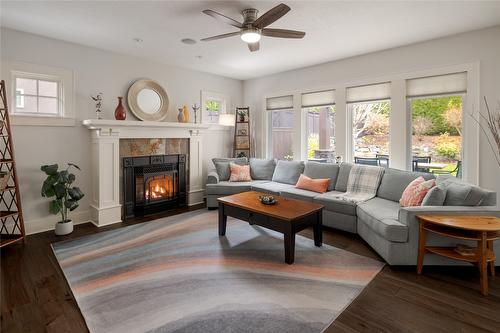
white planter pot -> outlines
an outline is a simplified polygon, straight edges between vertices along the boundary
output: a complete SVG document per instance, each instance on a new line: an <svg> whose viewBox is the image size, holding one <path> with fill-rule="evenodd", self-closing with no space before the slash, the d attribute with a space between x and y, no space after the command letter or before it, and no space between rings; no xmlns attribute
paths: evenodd
<svg viewBox="0 0 500 333"><path fill-rule="evenodd" d="M56 223L55 228L55 234L59 236L65 235L69 234L73 232L73 223L70 219L70 221L64 223L60 222Z"/></svg>

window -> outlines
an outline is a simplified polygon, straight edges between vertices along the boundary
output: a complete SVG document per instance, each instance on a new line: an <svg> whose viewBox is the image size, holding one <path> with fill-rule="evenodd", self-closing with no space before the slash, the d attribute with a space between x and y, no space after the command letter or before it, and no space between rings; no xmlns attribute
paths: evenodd
<svg viewBox="0 0 500 333"><path fill-rule="evenodd" d="M62 112L61 85L58 81L45 79L38 79L36 74L25 74L23 75L16 75L15 78L16 105L13 114L26 115L60 116Z"/></svg>
<svg viewBox="0 0 500 333"><path fill-rule="evenodd" d="M467 88L466 73L456 73L452 74L407 80L407 92L408 106L410 110L412 123L411 153L412 159L412 169L417 171L430 172L437 174L450 174L462 178L462 107Z"/></svg>
<svg viewBox="0 0 500 333"><path fill-rule="evenodd" d="M334 90L308 93L302 94L302 110L305 114L306 128L306 143L307 159L331 162L335 161L335 107Z"/></svg>
<svg viewBox="0 0 500 333"><path fill-rule="evenodd" d="M293 160L293 136L294 122L293 99L293 95L285 96L269 98L266 101L266 108L268 113L269 127L269 148L268 148L270 157L278 159Z"/></svg>
<svg viewBox="0 0 500 333"><path fill-rule="evenodd" d="M229 99L226 95L219 93L202 91L202 122L206 124L219 124L219 115L227 112L228 107L229 103Z"/></svg>
<svg viewBox="0 0 500 333"><path fill-rule="evenodd" d="M390 108L390 83L383 83L379 84L347 88L346 95L347 107L352 120L352 150L355 163L372 165L389 166L389 130Z"/></svg>

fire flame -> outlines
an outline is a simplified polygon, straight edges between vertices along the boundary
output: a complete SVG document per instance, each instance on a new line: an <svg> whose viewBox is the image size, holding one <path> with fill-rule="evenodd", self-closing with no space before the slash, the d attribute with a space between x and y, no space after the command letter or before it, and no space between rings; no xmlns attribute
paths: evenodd
<svg viewBox="0 0 500 333"><path fill-rule="evenodd" d="M156 180L153 181L150 187L150 190L147 189L145 195L146 193L146 199L159 199L168 197L172 197L174 194L174 188L173 179L169 178L168 179Z"/></svg>

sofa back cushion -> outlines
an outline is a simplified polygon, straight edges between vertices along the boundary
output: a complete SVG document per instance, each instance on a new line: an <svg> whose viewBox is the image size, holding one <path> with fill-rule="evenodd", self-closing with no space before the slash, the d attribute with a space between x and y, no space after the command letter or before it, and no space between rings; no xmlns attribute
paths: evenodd
<svg viewBox="0 0 500 333"><path fill-rule="evenodd" d="M308 162L305 165L304 174L310 178L315 179L329 179L328 191L334 190L338 175L339 171L339 165L335 164L328 163Z"/></svg>
<svg viewBox="0 0 500 333"><path fill-rule="evenodd" d="M290 161L278 160L277 164L273 174L272 181L287 184L295 185L299 179L300 175L304 170L304 162L300 161Z"/></svg>
<svg viewBox="0 0 500 333"><path fill-rule="evenodd" d="M337 179L335 186L335 190L337 191L346 192L347 190L347 186L351 168L353 164L344 162L340 164L338 176Z"/></svg>
<svg viewBox="0 0 500 333"><path fill-rule="evenodd" d="M482 204L488 194L486 190L468 183L462 181L452 176L439 176L437 180L438 185L446 189L446 197L444 203L445 206L478 206Z"/></svg>
<svg viewBox="0 0 500 333"><path fill-rule="evenodd" d="M441 186L435 186L429 190L423 199L422 203L420 204L423 206L443 206L446 196L446 188L445 188Z"/></svg>
<svg viewBox="0 0 500 333"><path fill-rule="evenodd" d="M250 168L251 178L254 180L272 180L273 175L276 165L275 159L264 159L250 158Z"/></svg>
<svg viewBox="0 0 500 333"><path fill-rule="evenodd" d="M383 176L379 187L377 192L377 196L385 199L394 201L398 202L407 186L414 180L420 176L427 180L434 178L434 176L430 174L414 172L407 171L395 169L387 168Z"/></svg>
<svg viewBox="0 0 500 333"><path fill-rule="evenodd" d="M248 161L246 157L241 157L243 158L213 158L212 161L216 169L220 181L228 181L230 177L230 162L232 162L240 165L244 165L248 163Z"/></svg>

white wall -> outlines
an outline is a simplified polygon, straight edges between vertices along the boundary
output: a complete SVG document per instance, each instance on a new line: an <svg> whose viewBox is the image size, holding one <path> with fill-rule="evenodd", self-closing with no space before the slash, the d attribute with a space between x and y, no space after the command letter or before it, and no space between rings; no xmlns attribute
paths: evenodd
<svg viewBox="0 0 500 333"><path fill-rule="evenodd" d="M134 80L146 77L158 81L167 91L170 101L169 115L165 121L177 121L177 106L190 105L195 102L200 103L200 90L207 90L223 93L229 96L233 107L241 106L242 98L242 81L204 73L155 63L132 57L8 29L1 29L1 61L12 61L67 68L74 71L75 79L75 102L77 125L72 127L46 126L14 126L13 135L26 227L28 233L49 229L59 218L47 212L47 200L40 197L40 188L44 178L39 168L44 164L74 162L82 168L82 172L77 175L77 183L88 196L83 199L80 206L72 217L77 221L84 221L88 219L90 186L90 132L80 124L82 119L95 118L94 103L89 96L100 92L104 95L102 115L104 119L114 119L114 110L117 104L117 96L126 96L127 89ZM204 170L211 166L210 159L215 156L228 156L231 146L231 133L226 130L216 130L207 132L204 142ZM131 113L127 111L127 119L136 119ZM2 78L7 74L2 72Z"/></svg>
<svg viewBox="0 0 500 333"><path fill-rule="evenodd" d="M371 81L376 84L379 78L397 77L405 73L478 62L480 63L479 97L487 96L491 106L500 103L500 26L462 34L346 59L244 81L244 104L250 106L255 117L257 156L264 156L264 141L265 136L264 121L264 97L286 93L338 87L343 87L347 84L358 81ZM481 135L479 139L479 185L500 192L500 171L485 138ZM390 121L392 129L397 130L395 120L405 121L405 103L393 101L391 111L396 118ZM345 118L339 117L337 121L337 135L346 135ZM337 111L345 106L343 91L337 91ZM392 87L393 93L404 96L400 84ZM480 102L481 111L485 112L484 103ZM330 42L335 43L335 35ZM474 105L475 110L479 105ZM401 123L401 129L405 125Z"/></svg>

